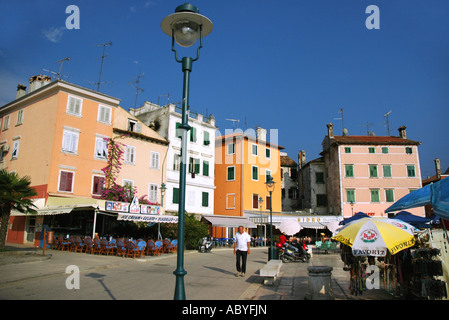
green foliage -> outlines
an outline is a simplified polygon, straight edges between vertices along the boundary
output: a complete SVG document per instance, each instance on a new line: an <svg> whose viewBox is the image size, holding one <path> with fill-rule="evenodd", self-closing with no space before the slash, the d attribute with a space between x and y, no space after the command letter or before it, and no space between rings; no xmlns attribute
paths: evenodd
<svg viewBox="0 0 449 320"><path fill-rule="evenodd" d="M197 249L198 241L204 237L208 236L209 232L209 227L205 224L196 219L195 214L190 214L186 212L185 217L185 241L186 249L190 250L193 249ZM161 224L161 232L165 238L176 239L178 238L178 224L173 224Z"/></svg>
<svg viewBox="0 0 449 320"><path fill-rule="evenodd" d="M35 206L30 198L37 194L34 188L30 187L31 181L30 177L26 176L21 178L17 173L13 172L9 173L4 168L0 172L0 218L1 222L0 227L0 249L5 247L7 229L12 208L23 213L25 212L34 214L36 213Z"/></svg>

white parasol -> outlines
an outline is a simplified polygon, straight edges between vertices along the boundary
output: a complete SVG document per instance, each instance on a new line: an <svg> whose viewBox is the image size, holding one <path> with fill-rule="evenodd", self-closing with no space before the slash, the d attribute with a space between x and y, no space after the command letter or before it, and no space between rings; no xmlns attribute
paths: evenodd
<svg viewBox="0 0 449 320"><path fill-rule="evenodd" d="M279 227L279 230L287 235L293 235L299 232L302 228L297 219L283 219Z"/></svg>

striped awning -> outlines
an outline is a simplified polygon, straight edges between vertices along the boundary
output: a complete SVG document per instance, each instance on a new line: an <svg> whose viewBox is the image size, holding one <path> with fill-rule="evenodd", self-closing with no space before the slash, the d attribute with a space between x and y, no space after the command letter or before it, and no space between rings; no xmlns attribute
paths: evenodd
<svg viewBox="0 0 449 320"><path fill-rule="evenodd" d="M210 223L215 227L236 227L242 226L246 228L257 228L256 224L249 220L249 219L242 217L233 216L213 215L203 215L202 217Z"/></svg>

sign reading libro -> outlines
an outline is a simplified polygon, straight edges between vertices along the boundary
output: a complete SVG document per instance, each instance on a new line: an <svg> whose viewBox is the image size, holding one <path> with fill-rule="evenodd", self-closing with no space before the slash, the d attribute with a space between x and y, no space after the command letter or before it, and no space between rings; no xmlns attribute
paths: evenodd
<svg viewBox="0 0 449 320"><path fill-rule="evenodd" d="M162 207L155 205L139 204L138 199L135 197L131 203L120 202L112 201L106 201L105 206L105 211L110 211L117 212L118 214L117 220L133 221L137 222L158 223L178 223L178 216L162 215Z"/></svg>

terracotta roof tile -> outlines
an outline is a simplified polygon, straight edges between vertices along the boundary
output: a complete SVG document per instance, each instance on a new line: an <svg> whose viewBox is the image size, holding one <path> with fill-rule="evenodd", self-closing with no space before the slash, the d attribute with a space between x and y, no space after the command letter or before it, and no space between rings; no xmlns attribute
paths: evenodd
<svg viewBox="0 0 449 320"><path fill-rule="evenodd" d="M333 141L338 144L352 144L373 145L419 145L422 143L417 141L391 136L354 136L334 136Z"/></svg>

